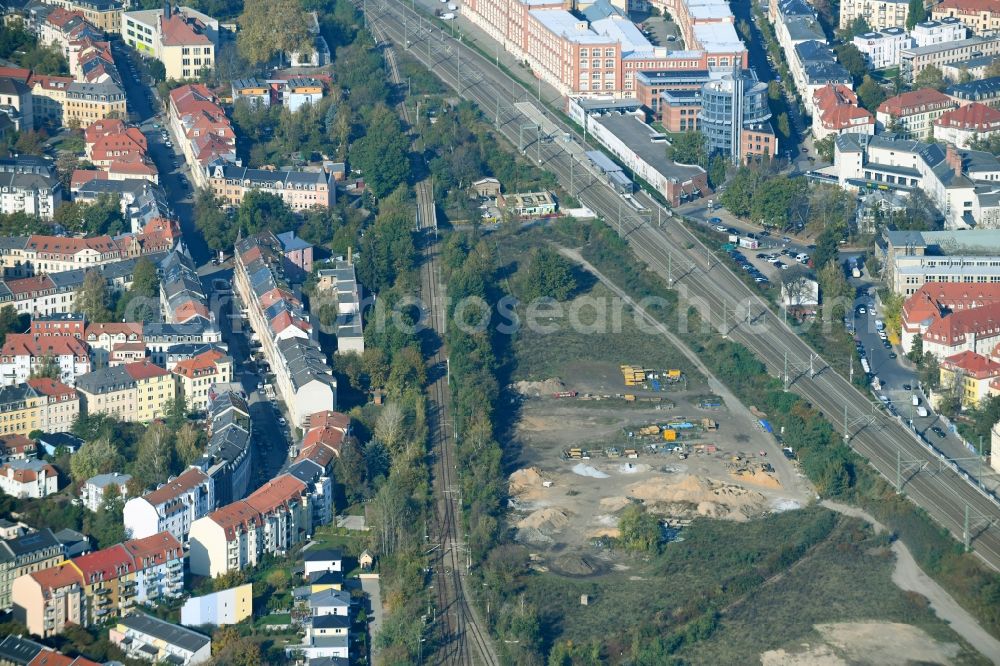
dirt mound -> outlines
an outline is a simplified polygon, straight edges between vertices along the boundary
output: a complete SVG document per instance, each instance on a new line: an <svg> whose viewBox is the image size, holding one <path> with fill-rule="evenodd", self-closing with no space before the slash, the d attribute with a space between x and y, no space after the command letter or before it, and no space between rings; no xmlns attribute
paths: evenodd
<svg viewBox="0 0 1000 666"><path fill-rule="evenodd" d="M537 546L546 546L553 543L553 539L540 531L539 529L531 527L525 527L517 530L515 534L515 540L520 543Z"/></svg>
<svg viewBox="0 0 1000 666"><path fill-rule="evenodd" d="M615 497L610 497L602 498L599 503L601 508L611 512L616 512L628 506L631 502L627 497L619 496Z"/></svg>
<svg viewBox="0 0 1000 666"><path fill-rule="evenodd" d="M617 538L621 536L620 528L603 527L591 531L586 534L590 538L600 538L602 537Z"/></svg>
<svg viewBox="0 0 1000 666"><path fill-rule="evenodd" d="M782 488L780 481L774 476L768 473L759 470L754 472L745 471L738 474L735 473L731 475L737 480L756 485L773 489L778 489Z"/></svg>
<svg viewBox="0 0 1000 666"><path fill-rule="evenodd" d="M805 665L836 666L851 664L877 664L889 666L904 666L910 664L952 664L959 651L957 644L938 642L920 628L908 624L877 622L823 624L815 626L822 638L817 644L802 643L795 649L765 651L761 656L761 663L765 666Z"/></svg>
<svg viewBox="0 0 1000 666"><path fill-rule="evenodd" d="M665 482L661 480L650 480L637 483L628 487L629 495L645 502L653 508L674 512L683 507L693 508L698 515L736 520L743 520L762 511L764 506L764 498L760 493L737 486L689 475L685 475L675 482Z"/></svg>
<svg viewBox="0 0 1000 666"><path fill-rule="evenodd" d="M565 390L565 385L559 378L551 378L543 381L518 381L513 384L513 387L520 395L533 397L550 396L555 393L560 392Z"/></svg>
<svg viewBox="0 0 1000 666"><path fill-rule="evenodd" d="M571 576L589 576L597 574L601 572L603 568L599 563L589 558L582 556L570 554L566 554L558 558L554 561L550 563L551 568L555 571L564 575Z"/></svg>
<svg viewBox="0 0 1000 666"><path fill-rule="evenodd" d="M509 492L511 496L521 499L537 499L542 493L544 480L540 471L537 467L518 469L509 476Z"/></svg>
<svg viewBox="0 0 1000 666"><path fill-rule="evenodd" d="M550 507L538 509L519 521L516 526L519 528L534 528L544 532L549 531L558 531L565 527L569 522L569 515L561 509Z"/></svg>

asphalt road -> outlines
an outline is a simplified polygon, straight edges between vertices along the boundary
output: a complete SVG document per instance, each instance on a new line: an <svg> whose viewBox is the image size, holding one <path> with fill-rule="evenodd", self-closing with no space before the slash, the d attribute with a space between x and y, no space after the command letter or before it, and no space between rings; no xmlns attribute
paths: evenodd
<svg viewBox="0 0 1000 666"><path fill-rule="evenodd" d="M701 304L708 321L765 361L771 373L785 379L787 386L821 409L846 436L850 445L899 490L930 514L960 540L965 540L989 565L1000 569L1000 529L993 524L1000 515L1000 502L965 481L960 470L937 465L937 456L904 426L832 370L810 347L768 311L766 304L713 256L685 226L671 219L660 228L655 223L658 205L642 192L634 197L645 210L639 211L627 206L619 232L638 256L666 279L668 255L673 266L675 285L683 298ZM397 44L411 43L410 52L453 88L485 109L495 109L499 100L499 129L516 144L519 127L531 120L514 102L526 102L534 97L472 49L452 38L402 3L390 2L369 3L370 16L386 29L386 33ZM554 173L566 187L571 185L570 163L580 169L589 170L578 141L548 141L546 136L533 136L529 152L540 152L543 166ZM607 219L617 219L621 198L599 178L582 191L572 191L585 205ZM745 312L751 310L750 321L723 319L721 313ZM575 131L559 119L548 114L561 131L575 135Z"/></svg>

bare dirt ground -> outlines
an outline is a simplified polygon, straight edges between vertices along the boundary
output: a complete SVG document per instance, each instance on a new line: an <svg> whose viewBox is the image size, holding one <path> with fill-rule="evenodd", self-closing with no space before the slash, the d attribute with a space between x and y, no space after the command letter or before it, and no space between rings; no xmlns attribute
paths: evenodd
<svg viewBox="0 0 1000 666"><path fill-rule="evenodd" d="M747 432L727 409L704 410L691 403L697 398L678 392L670 393L674 406L644 406L640 403L603 404L581 399L529 398L523 402L517 436L522 449L518 469L510 475L510 493L517 538L551 561L558 560L564 552L587 553L600 560L600 549L588 549L594 538L618 536L618 514L631 503L637 501L676 524L698 516L741 521L770 512L800 507L812 499L811 489L794 466L785 460L774 437L754 427ZM674 445L656 436L628 437L642 426L675 420L679 415L694 422L706 416L718 422L717 432L703 432L682 442L689 453L684 460L676 452L650 451L649 445ZM603 451L611 447L638 449L638 458L606 457ZM734 455L753 463L756 471L736 474L732 463ZM568 459L563 453L574 446L591 451L590 459ZM780 461L771 472L761 471L759 465ZM560 381L563 390L576 387ZM718 449L709 454L706 444Z"/></svg>
<svg viewBox="0 0 1000 666"><path fill-rule="evenodd" d="M936 641L919 628L906 624L877 622L826 623L815 627L821 638L814 643L803 643L796 649L774 650L763 653L759 661L765 666L851 666L855 665L904 666L915 664L950 664L960 650L955 644Z"/></svg>

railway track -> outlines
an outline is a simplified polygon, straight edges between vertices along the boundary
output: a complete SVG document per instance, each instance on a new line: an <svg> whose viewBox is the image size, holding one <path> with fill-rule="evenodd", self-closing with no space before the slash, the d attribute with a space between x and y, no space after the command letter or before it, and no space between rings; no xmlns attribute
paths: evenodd
<svg viewBox="0 0 1000 666"><path fill-rule="evenodd" d="M428 410L435 458L433 486L435 491L435 555L432 560L440 646L436 654L425 655L436 664L499 666L490 638L466 595L463 571L467 568L461 531L459 486L454 452L455 438L450 412L450 396L447 374L440 376L440 368L447 366L444 344L447 332L445 304L438 263L438 249L435 205L432 186L427 179L416 184L417 222L422 244L421 287L432 329L442 343L429 362L432 373L438 371L428 388ZM387 46L384 53L391 81L398 86L402 84L394 50ZM385 29L371 20L369 24L373 37L380 43L387 44ZM404 100L400 105L400 112L407 125L412 127L412 121Z"/></svg>
<svg viewBox="0 0 1000 666"><path fill-rule="evenodd" d="M601 179L593 179L582 188L580 177L590 167L563 142L552 141L520 107L533 100L533 95L470 47L451 37L403 3L392 0L371 0L370 16L384 28L384 34L407 50L463 97L477 103L486 116L495 118L496 129L543 167L553 172L573 195L613 225L638 257L666 280L671 275L680 295L690 304L699 306L711 326L752 351L776 377L787 377L787 385L825 413L853 449L894 486L903 460L907 469L898 488L961 541L966 541L984 562L1000 570L1000 505L948 465L937 469L937 457L904 426L873 405L869 397L853 387L771 312L765 302L726 267L721 265L699 238L643 192L635 195L640 209L622 205L622 199ZM576 137L576 129L547 113L546 120L561 133ZM667 216L662 228L651 221L660 214ZM735 312L747 313L746 320L736 321ZM536 107L536 117L546 110Z"/></svg>

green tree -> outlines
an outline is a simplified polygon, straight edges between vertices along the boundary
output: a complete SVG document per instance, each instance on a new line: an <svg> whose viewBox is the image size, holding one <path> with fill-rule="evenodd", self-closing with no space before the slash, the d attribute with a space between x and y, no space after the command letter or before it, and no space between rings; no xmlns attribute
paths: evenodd
<svg viewBox="0 0 1000 666"><path fill-rule="evenodd" d="M785 112L781 112L777 119L777 123L778 131L782 137L784 137L787 141L791 136L791 129L788 114Z"/></svg>
<svg viewBox="0 0 1000 666"><path fill-rule="evenodd" d="M918 333L912 340L911 348L907 353L908 359L915 363L919 364L924 357L924 353L922 335Z"/></svg>
<svg viewBox="0 0 1000 666"><path fill-rule="evenodd" d="M173 439L171 431L162 423L154 422L145 431L139 443L137 456L132 466L132 474L145 486L153 486L163 482L169 477L173 463Z"/></svg>
<svg viewBox="0 0 1000 666"><path fill-rule="evenodd" d="M642 504L633 503L626 507L622 512L619 519L620 541L626 549L649 553L658 551L661 539L661 531L659 520L647 511Z"/></svg>
<svg viewBox="0 0 1000 666"><path fill-rule="evenodd" d="M96 512L85 515L83 527L86 533L97 541L97 547L101 549L110 547L123 541L128 538L123 523L123 509L125 501L121 494L117 485L111 484L106 489L102 503Z"/></svg>
<svg viewBox="0 0 1000 666"><path fill-rule="evenodd" d="M88 321L95 322L106 322L111 321L112 316L106 305L108 298L106 281L100 271L96 269L88 269L85 275L83 283L77 290L75 296L75 309L85 315Z"/></svg>
<svg viewBox="0 0 1000 666"><path fill-rule="evenodd" d="M667 155L668 159L682 164L707 166L708 159L707 150L707 137L699 131L687 131L672 136L671 141L667 148Z"/></svg>
<svg viewBox="0 0 1000 666"><path fill-rule="evenodd" d="M0 344L1 346L4 342L8 333L22 333L28 330L30 323L30 315L26 314L18 314L13 305L5 305L0 310Z"/></svg>
<svg viewBox="0 0 1000 666"><path fill-rule="evenodd" d="M237 227L232 218L222 207L222 202L214 196L213 191L207 189L200 189L195 193L194 210L194 216L196 225L201 232L207 244L214 250L230 250L235 242L237 234Z"/></svg>
<svg viewBox="0 0 1000 666"><path fill-rule="evenodd" d="M573 270L573 266L566 258L550 247L541 247L534 251L530 257L526 272L522 281L522 289L523 301L528 302L541 298L552 298L558 301L563 301L569 298L577 289L577 282Z"/></svg>
<svg viewBox="0 0 1000 666"><path fill-rule="evenodd" d="M39 363L32 368L31 373L31 378L47 378L60 381L62 377L62 371L58 359L50 354L46 354Z"/></svg>
<svg viewBox="0 0 1000 666"><path fill-rule="evenodd" d="M144 322L157 321L160 315L159 306L159 279L156 267L148 257L142 257L137 261L133 274L132 285L118 301L116 308L116 319L132 322Z"/></svg>
<svg viewBox="0 0 1000 666"><path fill-rule="evenodd" d="M865 75L861 84L856 91L858 96L860 105L871 112L874 113L878 107L886 99L887 95L883 87L879 84L869 75Z"/></svg>
<svg viewBox="0 0 1000 666"><path fill-rule="evenodd" d="M838 60L843 67L848 70L855 81L860 81L865 75L867 71L867 63L864 56L852 42L847 42L838 46L834 49Z"/></svg>
<svg viewBox="0 0 1000 666"><path fill-rule="evenodd" d="M924 355L918 366L918 378L922 386L934 389L940 387L940 378L939 365L936 357L930 351L925 351Z"/></svg>
<svg viewBox="0 0 1000 666"><path fill-rule="evenodd" d="M871 26L864 17L858 15L850 24L844 32L843 37L844 41L851 41L854 37L871 32L872 32Z"/></svg>
<svg viewBox="0 0 1000 666"><path fill-rule="evenodd" d="M387 196L405 182L409 171L409 140L403 132L397 114L383 104L379 104L368 113L366 134L350 147L350 157L353 164L362 171L366 184L378 198Z"/></svg>
<svg viewBox="0 0 1000 666"><path fill-rule="evenodd" d="M44 142L46 137L42 132L31 130L26 130L18 133L14 146L15 150L20 154L40 156L45 154L45 147Z"/></svg>
<svg viewBox="0 0 1000 666"><path fill-rule="evenodd" d="M821 160L832 163L834 159L835 147L835 135L832 134L814 142L814 146Z"/></svg>
<svg viewBox="0 0 1000 666"><path fill-rule="evenodd" d="M192 423L184 423L176 433L175 450L177 458L182 466L186 467L190 465L201 456L204 450L206 442L205 432L196 428Z"/></svg>
<svg viewBox="0 0 1000 666"><path fill-rule="evenodd" d="M96 440L87 442L71 457L71 472L74 480L79 483L99 474L119 471L122 463L121 456L108 438L101 438Z"/></svg>
<svg viewBox="0 0 1000 666"><path fill-rule="evenodd" d="M927 16L924 0L910 0L909 3L906 24L907 30L912 30L914 26L926 20Z"/></svg>
<svg viewBox="0 0 1000 666"><path fill-rule="evenodd" d="M240 29L237 39L237 45L242 56L252 63L267 63L275 56L284 52L311 53L314 47L312 39L308 30L309 18L298 0L245 0L243 13L239 20Z"/></svg>
<svg viewBox="0 0 1000 666"><path fill-rule="evenodd" d="M931 88L942 92L948 85L948 81L944 77L942 70L933 65L929 65L919 72L914 79L914 89Z"/></svg>
<svg viewBox="0 0 1000 666"><path fill-rule="evenodd" d="M824 312L824 317L829 321L836 321L846 315L852 308L852 302L853 290L847 282L842 266L838 261L830 261L818 272L818 280L821 287Z"/></svg>
<svg viewBox="0 0 1000 666"><path fill-rule="evenodd" d="M255 191L251 191L245 195L236 214L236 223L238 228L242 230L244 235L253 235L266 230L272 230L275 234L282 233L293 228L295 224L295 217L281 198L274 194Z"/></svg>
<svg viewBox="0 0 1000 666"><path fill-rule="evenodd" d="M836 226L831 225L824 230L816 239L816 246L812 255L814 268L818 271L823 269L828 263L836 261L839 251L839 241L841 234L840 229Z"/></svg>
<svg viewBox="0 0 1000 666"><path fill-rule="evenodd" d="M773 80L768 83L768 96L771 101L779 101L782 97L782 93L780 84L776 81Z"/></svg>

